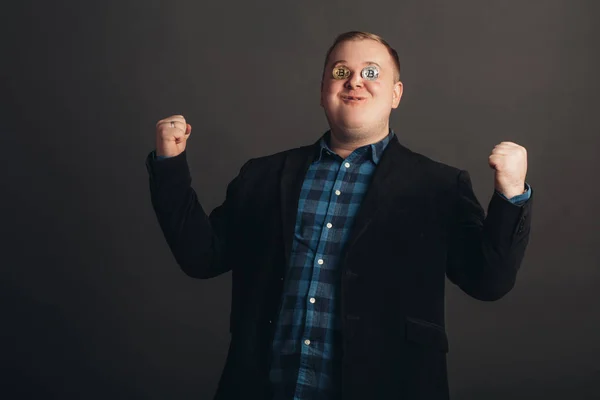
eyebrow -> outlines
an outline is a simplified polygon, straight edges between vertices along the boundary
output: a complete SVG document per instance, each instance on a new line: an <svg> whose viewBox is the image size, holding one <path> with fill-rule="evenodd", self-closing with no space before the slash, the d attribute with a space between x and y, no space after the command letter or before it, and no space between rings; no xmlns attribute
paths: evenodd
<svg viewBox="0 0 600 400"><path fill-rule="evenodd" d="M373 61L367 61L363 64L370 65L375 65L381 68L381 66L377 63ZM348 62L345 60L338 60L333 63L334 66L338 64L344 64Z"/></svg>

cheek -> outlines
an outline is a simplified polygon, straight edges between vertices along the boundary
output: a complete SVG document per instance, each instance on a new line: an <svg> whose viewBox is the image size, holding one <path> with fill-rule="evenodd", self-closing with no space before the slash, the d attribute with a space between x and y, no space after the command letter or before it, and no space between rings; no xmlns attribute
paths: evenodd
<svg viewBox="0 0 600 400"><path fill-rule="evenodd" d="M381 97L384 91L381 82L375 81L372 82L368 81L365 84L365 88L371 95L375 97Z"/></svg>
<svg viewBox="0 0 600 400"><path fill-rule="evenodd" d="M336 99L340 89L336 88L335 85L329 84L325 85L324 85L321 91L321 101L325 103L332 104Z"/></svg>
<svg viewBox="0 0 600 400"><path fill-rule="evenodd" d="M334 81L329 81L323 85L323 94L327 97L332 96L336 94L343 88L343 84L341 81L337 81L333 80Z"/></svg>
<svg viewBox="0 0 600 400"><path fill-rule="evenodd" d="M377 101L379 103L389 105L393 104L393 90L392 90L386 86L374 82L369 86L367 88L371 94Z"/></svg>

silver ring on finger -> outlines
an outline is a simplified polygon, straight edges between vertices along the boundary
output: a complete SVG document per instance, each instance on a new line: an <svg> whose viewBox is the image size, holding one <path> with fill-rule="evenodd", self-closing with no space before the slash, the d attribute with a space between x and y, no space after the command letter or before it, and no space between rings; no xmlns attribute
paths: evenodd
<svg viewBox="0 0 600 400"><path fill-rule="evenodd" d="M170 125L173 129L175 126L175 122L174 121L170 121Z"/></svg>

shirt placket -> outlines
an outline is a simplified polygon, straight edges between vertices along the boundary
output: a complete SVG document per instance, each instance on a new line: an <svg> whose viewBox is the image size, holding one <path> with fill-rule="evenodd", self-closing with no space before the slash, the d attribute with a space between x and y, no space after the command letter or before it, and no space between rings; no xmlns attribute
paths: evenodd
<svg viewBox="0 0 600 400"><path fill-rule="evenodd" d="M331 310L324 310L319 304L325 294L322 286L323 284L320 272L325 269L330 270L336 267L337 260L335 257L327 254L328 244L331 244L331 231L334 227L333 223L336 215L336 210L340 205L339 199L342 193L347 187L347 182L345 182L347 175L346 171L349 164L346 162L341 163L335 162L337 169L336 176L329 195L329 199L327 209L325 216L313 262L313 273L308 292L307 300L306 327L321 326L326 322L322 320L323 318L323 313L331 313ZM308 355L323 352L324 348L324 344L319 342L317 338L311 338L311 330L308 329L303 340L303 366L308 370L314 373L314 366L310 363ZM313 374L306 374L307 378ZM327 304L332 304L332 301L328 301ZM330 285L334 282L328 282ZM322 340L325 338L318 338Z"/></svg>

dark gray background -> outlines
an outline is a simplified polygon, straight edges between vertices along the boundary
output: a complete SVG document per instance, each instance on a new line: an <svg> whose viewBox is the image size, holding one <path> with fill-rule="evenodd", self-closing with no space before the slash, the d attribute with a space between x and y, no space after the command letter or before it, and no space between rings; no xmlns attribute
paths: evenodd
<svg viewBox="0 0 600 400"><path fill-rule="evenodd" d="M600 267L598 201L599 97L598 2L569 0L484 2L476 0L441 1L215 2L125 1L91 2L24 2L3 9L1 79L2 252L0 349L2 398L119 399L208 399L214 393L228 342L230 274L206 282L186 277L173 260L151 209L144 159L153 148L155 121L173 114L183 114L194 127L188 146L194 186L208 211L223 200L225 187L247 159L314 142L328 127L318 100L323 55L338 32L364 29L384 36L400 53L405 91L400 107L392 115L392 125L404 145L435 159L470 171L480 203L486 207L493 190L493 173L486 160L494 145L507 139L527 147L529 155L528 181L536 192L531 242L514 291L496 303L477 302L448 284L449 375L453 399L598 399L600 371Z"/></svg>

